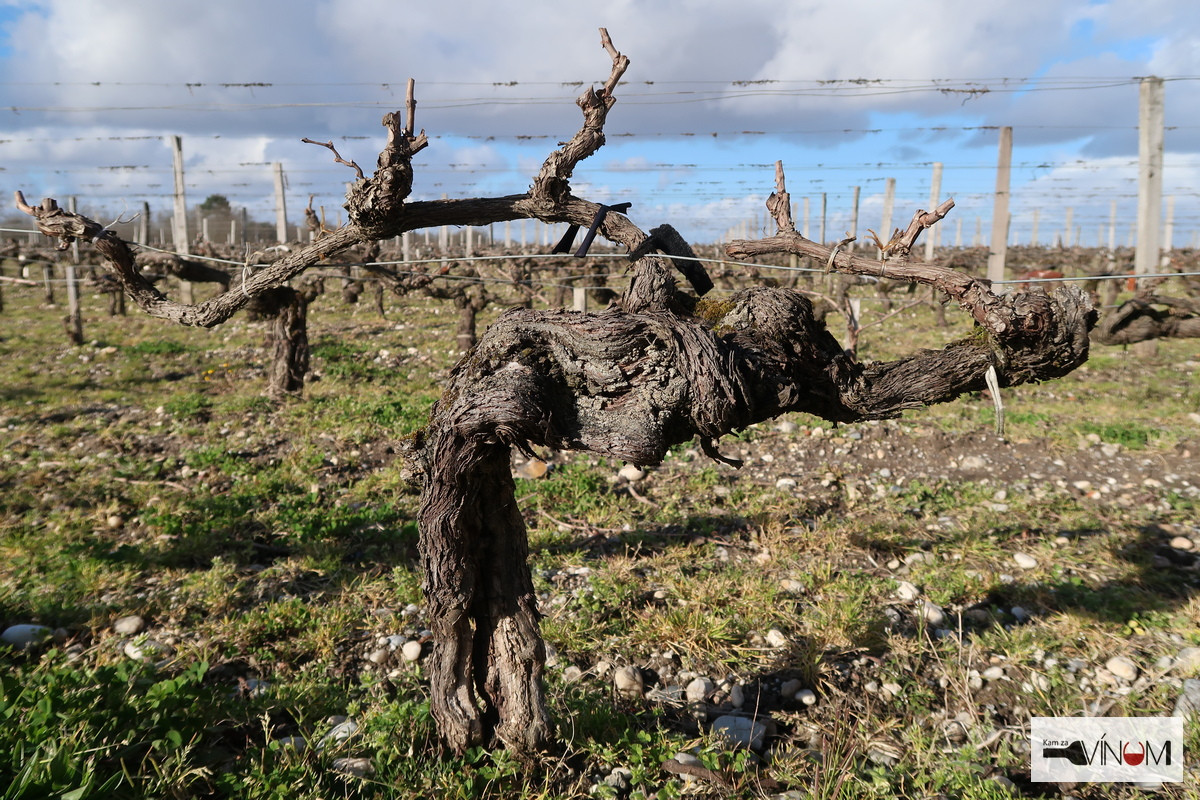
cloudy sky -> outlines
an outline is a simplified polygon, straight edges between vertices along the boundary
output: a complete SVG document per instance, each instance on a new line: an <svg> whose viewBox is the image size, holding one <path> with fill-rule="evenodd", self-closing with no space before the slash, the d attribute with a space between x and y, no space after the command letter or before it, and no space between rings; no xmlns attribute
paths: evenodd
<svg viewBox="0 0 1200 800"><path fill-rule="evenodd" d="M782 158L798 215L809 197L814 238L822 193L828 205L830 239L845 229L854 185L862 194L860 231L879 227L886 178L896 179L896 225L928 205L932 162L945 164L941 193L959 204L941 236L949 243L960 223L968 245L978 225L988 235L999 126L1014 127L1013 241L1028 242L1035 210L1043 244L1062 230L1068 206L1086 245L1098 243L1116 199L1123 245L1135 214L1138 77L1156 74L1166 80L1166 193L1175 196L1175 245L1194 245L1200 218L1200 19L1193 0L1011 0L1001 3L774 0L576 3L562 0L398 2L394 0L323 0L318 2L129 0L98 6L90 0L0 0L0 188L34 197L76 195L83 212L102 218L148 201L157 215L169 214L172 159L166 136L183 136L190 203L219 192L260 219L272 219L271 163L284 164L293 222L310 195L333 217L352 173L301 137L329 140L369 172L382 141L381 115L403 106L406 80L416 79L419 123L432 142L417 158L414 198L523 192L547 153L579 127L575 96L608 77L610 62L599 42L600 25L632 61L608 124L609 144L576 171L575 193L599 201L632 201L631 217L645 229L669 221L694 241L711 241L742 225L763 227L763 201L773 186L773 162Z"/></svg>

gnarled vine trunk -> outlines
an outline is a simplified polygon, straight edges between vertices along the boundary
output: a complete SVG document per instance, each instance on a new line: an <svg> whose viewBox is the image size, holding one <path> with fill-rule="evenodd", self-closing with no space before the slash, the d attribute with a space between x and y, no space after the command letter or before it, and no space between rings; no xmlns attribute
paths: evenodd
<svg viewBox="0 0 1200 800"><path fill-rule="evenodd" d="M1091 305L1079 291L1008 296L990 309L1000 333L987 330L940 351L924 352L892 363L858 364L814 317L810 302L796 290L751 288L722 301L698 301L678 291L664 259L649 256L638 263L632 285L615 308L593 314L519 309L503 314L456 369L423 437L415 442L412 454L425 472L419 522L427 592L438 644L430 680L433 709L444 738L457 752L497 739L521 753L547 747L551 731L540 682L544 658L526 552L524 524L518 511L509 466L510 447L527 451L534 445L593 452L640 465L658 464L671 446L699 436L706 451L719 458L713 443L722 435L788 411L803 411L840 422L893 417L904 409L940 402L983 387L989 368L997 369L1002 386L1060 376L1086 360Z"/></svg>

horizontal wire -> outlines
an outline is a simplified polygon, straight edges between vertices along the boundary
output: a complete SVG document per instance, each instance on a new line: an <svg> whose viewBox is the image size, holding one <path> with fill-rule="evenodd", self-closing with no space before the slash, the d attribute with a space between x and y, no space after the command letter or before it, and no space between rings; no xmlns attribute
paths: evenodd
<svg viewBox="0 0 1200 800"><path fill-rule="evenodd" d="M540 253L524 254L511 254L471 256L442 256L404 261L374 261L368 263L379 266L396 266L447 263L502 261L518 259L573 259L569 255ZM1106 280L1150 279L1184 277L1200 277L1200 271L1184 272L1129 274L1125 273L1088 276L1066 276L1059 278L1017 278L991 281L991 285L999 285ZM663 256L672 260L693 261L698 263L817 274L833 274L823 268L777 265L714 258L679 256ZM535 286L533 281L445 274L437 275L416 271L397 271L397 275L423 276L433 279L501 283L506 284L521 283ZM266 269L270 264L249 265L228 259L188 254L182 257L194 260L202 260L256 270ZM585 257L591 259L613 258L628 259L624 253L594 253ZM134 243L134 247L175 256L176 252ZM343 264L323 264L324 267L362 266L361 262ZM613 277L607 274L573 276L573 280L591 277ZM541 282L536 285L551 286L576 286L571 284ZM35 232L23 230L0 228L0 232ZM36 260L23 262L27 264L54 264L50 262ZM356 277L347 276L351 280L363 280L368 276ZM585 288L612 288L598 286ZM898 280L885 275L880 277Z"/></svg>

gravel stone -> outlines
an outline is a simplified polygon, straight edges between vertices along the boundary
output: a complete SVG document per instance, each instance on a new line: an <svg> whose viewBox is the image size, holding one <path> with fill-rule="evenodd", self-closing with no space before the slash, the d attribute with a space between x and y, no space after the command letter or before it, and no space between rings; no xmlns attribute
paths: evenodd
<svg viewBox="0 0 1200 800"><path fill-rule="evenodd" d="M920 589L913 583L906 581L899 581L894 595L899 599L905 601L911 601L917 599L920 595Z"/></svg>
<svg viewBox="0 0 1200 800"><path fill-rule="evenodd" d="M420 659L422 652L422 646L420 642L416 640L411 640L403 644L401 648L402 657L409 662L414 662Z"/></svg>
<svg viewBox="0 0 1200 800"><path fill-rule="evenodd" d="M935 628L944 626L947 621L947 617L944 611L940 607L928 600L922 601L922 614L926 622Z"/></svg>
<svg viewBox="0 0 1200 800"><path fill-rule="evenodd" d="M641 672L637 667L629 665L619 668L615 671L613 681L614 687L618 693L631 697L640 697L644 689L644 680Z"/></svg>
<svg viewBox="0 0 1200 800"><path fill-rule="evenodd" d="M1177 672L1192 672L1200 670L1200 647L1188 647L1181 650L1177 655L1171 665L1171 669Z"/></svg>
<svg viewBox="0 0 1200 800"><path fill-rule="evenodd" d="M631 483L638 482L645 478L646 472L635 465L629 464L625 464L618 472L619 477Z"/></svg>
<svg viewBox="0 0 1200 800"><path fill-rule="evenodd" d="M332 763L332 769L336 772L351 777L364 778L373 773L374 768L370 758L336 758Z"/></svg>
<svg viewBox="0 0 1200 800"><path fill-rule="evenodd" d="M1013 554L1013 561L1022 569L1028 570L1035 569L1039 563L1035 557L1023 552L1018 552Z"/></svg>
<svg viewBox="0 0 1200 800"><path fill-rule="evenodd" d="M164 643L153 640L135 641L126 642L123 650L124 654L131 659L139 661L157 661L169 658L175 654L174 648Z"/></svg>
<svg viewBox="0 0 1200 800"><path fill-rule="evenodd" d="M775 648L781 648L785 646L789 643L787 636L777 629L770 629L766 635L765 640L768 645Z"/></svg>
<svg viewBox="0 0 1200 800"><path fill-rule="evenodd" d="M1139 669L1137 665L1129 658L1122 656L1114 656L1108 660L1105 664L1106 669L1116 677L1127 682L1132 682L1138 677Z"/></svg>
<svg viewBox="0 0 1200 800"><path fill-rule="evenodd" d="M795 698L803 704L807 706L815 705L817 697L814 691L810 689L803 689L796 693Z"/></svg>
<svg viewBox="0 0 1200 800"><path fill-rule="evenodd" d="M1178 717L1183 717L1186 721L1200 714L1200 679L1186 679L1183 683L1183 691L1177 699L1172 715Z"/></svg>
<svg viewBox="0 0 1200 800"><path fill-rule="evenodd" d="M40 645L52 637L52 630L45 626L33 624L19 624L8 627L0 635L0 640L19 649L29 649Z"/></svg>
<svg viewBox="0 0 1200 800"><path fill-rule="evenodd" d="M1188 551L1192 550L1194 546L1193 542L1190 538L1182 536L1177 536L1171 539L1170 544L1171 547L1176 549Z"/></svg>
<svg viewBox="0 0 1200 800"><path fill-rule="evenodd" d="M717 718L714 722L712 728L713 734L725 739L729 744L735 747L744 747L754 750L761 750L767 733L767 727L751 718L727 715Z"/></svg>
<svg viewBox="0 0 1200 800"><path fill-rule="evenodd" d="M780 693L783 698L794 698L799 691L803 688L803 682L798 679L789 679L781 685Z"/></svg>
<svg viewBox="0 0 1200 800"><path fill-rule="evenodd" d="M689 682L686 687L685 692L687 699L690 703L701 703L707 700L715 690L715 685L712 680L706 677L698 677Z"/></svg>
<svg viewBox="0 0 1200 800"><path fill-rule="evenodd" d="M112 625L114 633L124 636L132 636L142 632L145 627L145 620L140 615L130 615L119 618Z"/></svg>

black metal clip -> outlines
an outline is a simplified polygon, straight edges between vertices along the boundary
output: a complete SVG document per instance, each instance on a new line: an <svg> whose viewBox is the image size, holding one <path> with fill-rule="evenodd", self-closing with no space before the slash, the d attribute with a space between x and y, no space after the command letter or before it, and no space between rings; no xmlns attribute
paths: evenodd
<svg viewBox="0 0 1200 800"><path fill-rule="evenodd" d="M588 250L595 238L599 227L603 222L609 211L624 213L633 205L629 201L612 205L600 204L591 224L581 244L574 254L576 258L586 257ZM563 236L551 251L552 254L563 254L569 252L580 229L580 225L570 224Z"/></svg>

